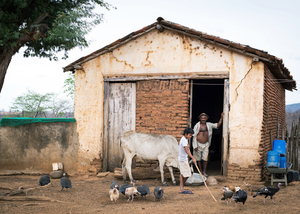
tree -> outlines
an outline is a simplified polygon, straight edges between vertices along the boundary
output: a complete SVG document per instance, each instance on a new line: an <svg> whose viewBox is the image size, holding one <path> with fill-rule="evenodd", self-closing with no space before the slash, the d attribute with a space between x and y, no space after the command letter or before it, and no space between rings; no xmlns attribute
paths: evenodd
<svg viewBox="0 0 300 214"><path fill-rule="evenodd" d="M74 100L75 88L75 74L69 73L69 75L67 79L65 79L64 84L63 88L64 87L65 88L64 93L67 93L67 96L71 98L73 100Z"/></svg>
<svg viewBox="0 0 300 214"><path fill-rule="evenodd" d="M70 104L72 103L68 100L64 99L59 99L57 94L53 96L52 100L51 111L52 113L51 117L55 117L56 118L61 117L65 114L67 113L74 112L74 103Z"/></svg>
<svg viewBox="0 0 300 214"><path fill-rule="evenodd" d="M59 99L57 94L53 93L40 94L29 90L24 94L23 95L18 97L14 100L13 105L10 109L17 112L22 112L22 116L27 117L34 117L32 118L41 117L46 117L51 113L51 117L60 117L67 112L69 112L73 110L73 105L67 100Z"/></svg>
<svg viewBox="0 0 300 214"><path fill-rule="evenodd" d="M64 52L63 59L68 58L68 51L75 47L83 48L88 46L85 36L93 27L101 23L103 19L103 14L94 13L94 9L98 6L102 7L108 10L114 7L102 0L41 0L37 1L33 0L1 0L0 3L0 92L1 92L7 70L13 55L18 52L21 47L25 46L24 57L35 56L48 58L51 60L58 60L57 52Z"/></svg>
<svg viewBox="0 0 300 214"><path fill-rule="evenodd" d="M12 110L20 112L21 111L24 117L46 117L46 111L51 110L51 106L48 104L52 102L52 99L54 95L54 93L47 93L43 95L32 91L28 90L27 94L23 94L23 95L16 98L11 109Z"/></svg>

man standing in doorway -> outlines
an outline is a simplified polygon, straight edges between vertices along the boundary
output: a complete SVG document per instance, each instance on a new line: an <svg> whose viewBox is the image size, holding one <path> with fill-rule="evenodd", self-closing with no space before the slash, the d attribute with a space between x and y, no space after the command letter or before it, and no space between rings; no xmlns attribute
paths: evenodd
<svg viewBox="0 0 300 214"><path fill-rule="evenodd" d="M198 118L200 121L194 126L193 145L193 155L196 159L197 160L197 164L202 174L207 177L208 176L206 173L209 150L209 146L211 145L212 134L213 130L211 129L216 129L220 127L222 123L224 113L222 111L220 119L218 123L213 123L207 122L208 118L209 118L207 114L205 113L201 113ZM203 169L201 165L201 164L201 160L203 160Z"/></svg>

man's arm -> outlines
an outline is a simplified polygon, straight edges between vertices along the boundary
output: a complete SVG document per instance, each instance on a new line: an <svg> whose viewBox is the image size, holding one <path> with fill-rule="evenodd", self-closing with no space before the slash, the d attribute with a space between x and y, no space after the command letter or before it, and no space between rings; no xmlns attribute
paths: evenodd
<svg viewBox="0 0 300 214"><path fill-rule="evenodd" d="M185 151L188 155L193 161L194 164L198 164L196 162L196 160L192 155L190 152L189 147L188 146L184 146Z"/></svg>
<svg viewBox="0 0 300 214"><path fill-rule="evenodd" d="M196 138L197 140L197 136L199 132L199 127L198 122L194 127L193 141L192 142L193 149L197 149L198 147L197 142Z"/></svg>
<svg viewBox="0 0 300 214"><path fill-rule="evenodd" d="M217 127L218 129L221 125L223 120L224 112L222 112L221 115L219 122L217 123Z"/></svg>

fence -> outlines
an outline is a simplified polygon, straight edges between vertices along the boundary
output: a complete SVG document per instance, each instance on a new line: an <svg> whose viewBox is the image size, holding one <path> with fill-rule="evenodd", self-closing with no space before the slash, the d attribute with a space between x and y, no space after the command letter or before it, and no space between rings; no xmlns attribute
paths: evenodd
<svg viewBox="0 0 300 214"><path fill-rule="evenodd" d="M286 149L287 149L286 153L287 157L287 161L292 163L293 165L293 167L292 168L297 171L299 171L299 145L300 141L299 137L300 131L300 117L297 125L295 121L294 120L291 127L291 131L290 134L286 128L286 133L284 137L284 129L282 132L282 139L284 139L286 141L287 145Z"/></svg>

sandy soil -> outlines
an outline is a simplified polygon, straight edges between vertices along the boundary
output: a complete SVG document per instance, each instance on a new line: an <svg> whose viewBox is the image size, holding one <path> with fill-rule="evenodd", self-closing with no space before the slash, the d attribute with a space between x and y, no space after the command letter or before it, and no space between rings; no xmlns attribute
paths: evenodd
<svg viewBox="0 0 300 214"><path fill-rule="evenodd" d="M300 213L300 182L292 182L287 188L283 185L281 189L273 198L278 204L274 204L268 197L264 206L263 201L263 195L253 198L248 191L248 198L244 207L240 202L236 207L233 201L228 207L225 201L221 201L222 193L221 187L226 184L244 186L242 181L230 182L223 181L213 186L208 187L218 202L215 202L211 196L205 186L187 186L186 189L195 192L191 195L178 194L179 186L172 186L169 180L170 187L164 187L164 195L161 201L156 201L153 192L155 186L161 185L160 181L155 179L149 180L140 180L138 184L149 184L151 195L144 198L135 198L133 203L127 201L126 197L121 194L117 202L111 202L108 193L111 181L116 180L111 173L103 178L94 177L74 176L70 177L73 188L67 191L60 191L61 187L58 179L52 179L49 187L40 189L36 189L28 193L28 196L35 197L46 197L54 201L36 201L32 200L18 201L2 201L4 196L0 196L0 213L28 213L32 214L41 213L53 213L57 214L64 213L137 213L235 213L239 212L244 213ZM40 176L19 175L17 176L0 176L0 192L2 195L5 193L16 190L21 186L25 188L38 187L38 180ZM254 190L262 186L261 184L252 186ZM121 186L123 184L123 180L117 180ZM15 197L20 197L24 198L27 196L11 196L11 198Z"/></svg>

